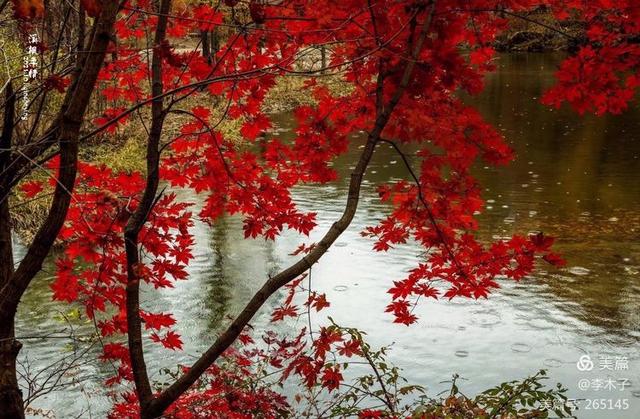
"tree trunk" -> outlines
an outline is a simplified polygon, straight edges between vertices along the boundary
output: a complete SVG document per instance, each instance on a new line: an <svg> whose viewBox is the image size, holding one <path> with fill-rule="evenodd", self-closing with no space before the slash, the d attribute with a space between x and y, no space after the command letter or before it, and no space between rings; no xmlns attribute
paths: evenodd
<svg viewBox="0 0 640 419"><path fill-rule="evenodd" d="M0 419L24 418L22 395L18 385L16 371L16 358L22 345L14 338L14 312L0 313ZM8 285L14 270L13 252L11 238L11 221L9 209L9 199L0 199L0 288ZM5 169L10 159L14 124L16 98L11 82L6 86L4 106L3 126L0 141L0 171Z"/></svg>
<svg viewBox="0 0 640 419"><path fill-rule="evenodd" d="M20 419L24 418L22 394L18 386L16 370L16 359L22 345L15 339L14 330L14 312L0 313L0 419ZM14 263L12 254L9 206L7 198L0 202L0 286L7 284L13 272ZM0 169L3 166L0 161Z"/></svg>
<svg viewBox="0 0 640 419"><path fill-rule="evenodd" d="M18 385L16 371L16 359L22 345L14 338L13 315L3 316L0 319L0 419L20 419L24 418L24 408L23 404L22 393Z"/></svg>
<svg viewBox="0 0 640 419"><path fill-rule="evenodd" d="M141 278L137 270L140 263L140 257L138 243L140 233L156 201L159 181L160 143L166 114L161 96L164 91L162 75L162 57L154 47L151 69L152 77L152 97L157 98L152 101L152 122L147 144L146 160L147 164L147 179L145 189L139 205L129 220L125 229L125 244L127 263L126 307L127 311L127 332L131 364L136 391L140 405L142 418L146 418L148 409L153 397L153 392L147 371L142 340L142 322L140 316L140 284ZM171 0L162 0L160 4L160 12L154 40L154 46L160 46L166 38L168 16L171 6ZM208 39L207 32L202 32L204 38Z"/></svg>
<svg viewBox="0 0 640 419"><path fill-rule="evenodd" d="M202 56L206 59L209 64L211 64L211 58L212 60L211 54L210 41L209 32L207 31L200 31L201 42L202 52Z"/></svg>
<svg viewBox="0 0 640 419"><path fill-rule="evenodd" d="M52 140L59 144L61 165L58 180L50 210L18 267L14 269L11 238L11 222L8 198L15 180L8 168L12 165L20 167L12 148L15 113L15 96L10 82L7 86L2 131L0 139L0 220L0 419L24 419L24 405L16 374L16 359L22 345L15 339L14 324L18 305L24 293L35 276L40 270L64 222L71 200L70 194L74 186L77 168L78 140L81 125L109 44L112 38L111 34L119 7L119 2L104 2L102 14L95 21L91 48L92 54L88 56L73 85L68 90L59 114L52 125Z"/></svg>
<svg viewBox="0 0 640 419"><path fill-rule="evenodd" d="M327 57L326 48L325 44L320 46L321 60L321 74L325 74L326 73L327 65Z"/></svg>
<svg viewBox="0 0 640 419"><path fill-rule="evenodd" d="M220 37L219 33L218 28L214 28L210 33L210 46L212 61L214 61L216 56L220 49Z"/></svg>
<svg viewBox="0 0 640 419"><path fill-rule="evenodd" d="M24 418L22 394L18 386L16 370L16 359L22 345L14 337L14 313L0 313L0 419L20 419ZM8 199L4 199L0 204L0 286L7 284L12 275L14 262L12 254L10 222ZM0 161L0 169L3 166Z"/></svg>

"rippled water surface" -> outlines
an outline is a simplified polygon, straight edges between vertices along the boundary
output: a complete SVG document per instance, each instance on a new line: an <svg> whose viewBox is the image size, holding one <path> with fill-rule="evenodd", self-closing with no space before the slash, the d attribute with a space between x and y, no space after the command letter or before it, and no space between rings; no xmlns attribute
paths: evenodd
<svg viewBox="0 0 640 419"><path fill-rule="evenodd" d="M517 153L517 159L509 168L477 168L477 175L484 187L487 205L480 234L487 239L539 230L558 237L557 249L569 260L565 270L541 268L535 276L517 284L507 283L487 300L427 301L418 306L419 323L409 328L393 324L390 316L384 313L391 281L402 277L419 260L416 247L405 245L383 255L371 252L372 243L357 233L380 219L386 210L378 201L373 187L377 182L407 177L399 158L387 145L380 145L365 181L361 205L352 226L312 271L313 284L333 303L325 312L341 324L367 330L372 345L392 345L390 356L411 382L425 384L433 395L447 387L442 382L458 372L465 379L460 386L469 395L503 381L522 378L542 368L548 369L553 382L563 382L573 398L628 399L630 408L624 411L579 410L578 418L639 418L640 410L640 110L634 109L619 117L581 118L566 110L552 111L539 104L540 93L551 83L557 57L550 55L510 55L501 58L499 70L489 78L486 91L481 97L468 99L505 135ZM186 362L210 343L224 317L235 314L269 274L276 272L293 260L288 254L301 242L297 235L286 234L275 242L242 239L241 221L229 217L211 228L198 224L196 231L197 246L189 280L178 284L174 290L149 290L144 293L145 307L176 313L187 351L177 354L150 348L150 372L179 361ZM69 374L84 380L81 385L43 397L35 405L42 407L56 406L57 417L69 417L84 411L83 416L102 417L109 404L100 381L110 366L91 363L73 370ZM63 315L51 320L54 309L68 315L71 308L50 303L49 275L45 272L25 297L20 308L18 334L27 337L65 328ZM319 226L310 241L316 240L337 219L345 202L346 184L346 180L323 187L299 187L294 195L302 209L318 212ZM65 339L24 339L23 360L35 371L73 353ZM349 154L334 163L343 176L348 173L358 153L358 139ZM587 353L595 364L593 371L579 371L575 363ZM273 300L253 323L258 331L267 324ZM596 388L597 380L611 378L617 383L615 392ZM286 116L278 117L279 135L289 135L290 121ZM612 369L600 369L608 358L615 361ZM280 328L295 328L296 324L286 324ZM182 192L185 199L199 199ZM90 324L76 327L90 331Z"/></svg>

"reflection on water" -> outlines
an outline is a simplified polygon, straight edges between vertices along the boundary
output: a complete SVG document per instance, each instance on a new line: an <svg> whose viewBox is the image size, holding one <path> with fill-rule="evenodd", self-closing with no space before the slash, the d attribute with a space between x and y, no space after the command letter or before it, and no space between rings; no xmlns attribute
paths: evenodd
<svg viewBox="0 0 640 419"><path fill-rule="evenodd" d="M419 305L420 324L410 327L395 325L383 309L388 302L386 291L391 281L402 277L417 261L416 249L410 245L401 246L387 254L373 254L370 241L359 236L358 232L380 219L385 211L373 189L377 182L406 177L397 155L386 145L380 145L365 182L361 207L351 228L313 270L313 283L333 304L325 312L341 324L368 331L372 345L392 345L391 358L412 382L428 385L432 396L447 386L440 383L456 371L464 377L462 388L468 395L506 380L521 378L542 368L549 368L552 380L566 384L573 398L629 399L629 411L578 411L578 418L634 418L640 416L640 170L640 110L635 109L619 117L578 117L567 110L549 110L538 103L542 90L551 83L557 57L550 55L509 55L501 58L499 71L490 77L484 95L469 99L505 135L517 152L517 160L507 168L477 167L477 175L484 187L487 207L481 218L481 235L487 239L539 230L558 237L557 249L569 260L566 270L542 268L535 276L519 283L507 283L488 300L429 301ZM240 220L228 217L212 228L199 223L195 230L197 245L194 263L189 267L191 279L177 284L174 290L147 290L144 296L146 307L176 313L185 342L185 352L177 354L150 347L149 371L178 362L188 362L212 341L221 322L239 310L267 276L293 261L289 254L300 243L300 237L289 232L275 242L243 240ZM88 364L77 372L97 376L65 392L52 393L39 404L59 407L58 417L66 417L86 407L78 392L81 387L90 395L93 415L101 416L108 405L98 377L108 372L109 366ZM322 187L299 187L294 194L301 208L318 212L319 227L308 242L316 241L338 216L346 200L345 181ZM20 310L19 335L54 330L62 325L51 318L50 311L70 308L51 303L47 285L51 274L45 272L25 298ZM34 340L27 343L22 353L41 367L63 355L64 341ZM358 150L357 139L351 153L334 163L342 175L348 173ZM575 365L582 354L589 354L595 361L595 370L580 372ZM253 324L258 332L267 325L270 307L266 307ZM597 389L597 380L612 378L617 385L615 391ZM279 118L280 135L286 136L291 124L285 116ZM618 357L618 367L599 369ZM300 326L292 323L279 327L292 328ZM578 389L588 381L588 390Z"/></svg>

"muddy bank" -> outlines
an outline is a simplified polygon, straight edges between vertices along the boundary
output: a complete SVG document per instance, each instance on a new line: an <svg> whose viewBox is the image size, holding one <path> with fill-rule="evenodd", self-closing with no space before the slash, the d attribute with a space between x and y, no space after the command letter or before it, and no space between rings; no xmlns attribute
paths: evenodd
<svg viewBox="0 0 640 419"><path fill-rule="evenodd" d="M509 30L497 37L494 47L501 52L533 52L566 51L572 50L585 40L585 32L584 27L581 23L574 21L558 21L549 10L540 9L536 11L521 15L508 17L509 21Z"/></svg>

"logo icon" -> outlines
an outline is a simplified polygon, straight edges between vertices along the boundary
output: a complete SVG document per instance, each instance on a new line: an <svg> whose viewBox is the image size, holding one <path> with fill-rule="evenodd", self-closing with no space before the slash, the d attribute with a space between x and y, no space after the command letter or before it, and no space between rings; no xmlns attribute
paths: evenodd
<svg viewBox="0 0 640 419"><path fill-rule="evenodd" d="M589 371L593 370L594 366L594 364L591 358L588 354L587 354L580 356L579 360L576 365L578 370L581 371Z"/></svg>

